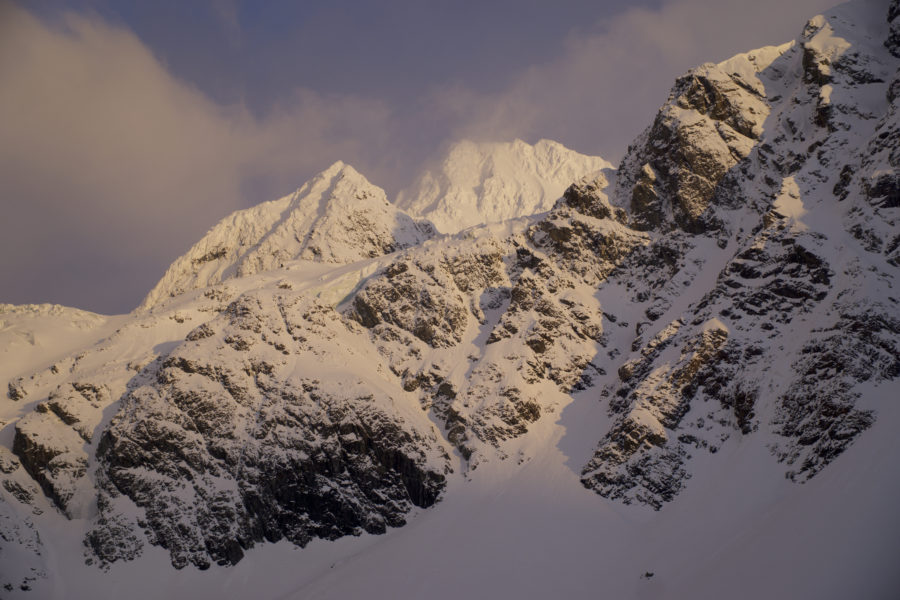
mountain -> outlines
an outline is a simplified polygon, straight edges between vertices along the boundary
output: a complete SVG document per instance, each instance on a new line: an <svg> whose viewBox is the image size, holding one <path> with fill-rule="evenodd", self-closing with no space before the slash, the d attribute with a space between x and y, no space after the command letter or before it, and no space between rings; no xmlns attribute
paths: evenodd
<svg viewBox="0 0 900 600"><path fill-rule="evenodd" d="M852 2L811 19L797 40L698 67L679 78L651 125L630 145L619 167L579 173L548 212L519 214L452 235L434 236L408 218L418 235L379 246L304 215L347 215L357 194L338 193L340 171L360 190L365 180L340 165L305 186L316 212L289 197L223 222L170 269L167 287L141 310L95 329L82 347L60 358L12 366L0 437L0 578L11 596L136 596L339 598L573 597L892 598L900 587L894 564L900 548L897 379L900 374L900 299L897 295L900 200L900 3ZM314 269L304 252L317 229L330 232ZM193 258L226 250L194 270ZM403 214L378 201L382 216Z"/></svg>
<svg viewBox="0 0 900 600"><path fill-rule="evenodd" d="M350 263L421 244L438 234L432 224L439 224L443 233L453 233L472 225L496 222L549 210L572 180L612 165L600 158L581 155L555 142L543 140L532 146L518 140L512 143L478 144L466 141L455 144L444 161L442 174L423 173L417 184L417 196L401 191L395 203L389 203L383 190L368 181L352 167L338 161L289 196L233 213L222 220L173 264L137 309L144 312L173 296L235 278L282 267L289 261L297 259L321 263Z"/></svg>
<svg viewBox="0 0 900 600"><path fill-rule="evenodd" d="M77 309L52 304L30 305L20 305L0 304L0 381L8 381L8 395L17 397L19 383L15 379L38 365L47 366L94 342L110 332L112 328L125 321L120 317L109 317Z"/></svg>
<svg viewBox="0 0 900 600"><path fill-rule="evenodd" d="M423 173L411 188L400 192L396 204L408 213L429 220L443 233L455 233L469 227L548 211L571 183L583 176L605 169L613 170L613 165L599 157L582 155L554 141L541 140L533 146L517 139L511 143L481 143L462 141L451 146L439 169Z"/></svg>
<svg viewBox="0 0 900 600"><path fill-rule="evenodd" d="M234 213L223 219L186 253L172 264L162 279L142 302L140 309L146 310L169 298L190 290L202 288L230 279L282 267L287 261L298 259L328 263L347 263L378 256L421 243L436 234L429 223L412 219L387 201L385 193L351 167L339 161L315 177L289 196Z"/></svg>

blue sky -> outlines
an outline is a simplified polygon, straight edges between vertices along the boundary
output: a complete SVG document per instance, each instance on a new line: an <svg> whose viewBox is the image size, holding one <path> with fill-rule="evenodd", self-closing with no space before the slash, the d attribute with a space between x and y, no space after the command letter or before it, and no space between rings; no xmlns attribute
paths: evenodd
<svg viewBox="0 0 900 600"><path fill-rule="evenodd" d="M631 139L648 125L675 78L692 66L797 37L806 19L834 4L829 0L757 0L539 1L527 0L353 2L345 0L290 2L191 1L127 2L109 0L0 2L0 195L4 217L0 223L0 303L54 302L107 313L130 311L162 274L166 266L229 212L289 193L334 160L343 159L393 195L456 139L498 140L553 138L574 149L618 161Z"/></svg>

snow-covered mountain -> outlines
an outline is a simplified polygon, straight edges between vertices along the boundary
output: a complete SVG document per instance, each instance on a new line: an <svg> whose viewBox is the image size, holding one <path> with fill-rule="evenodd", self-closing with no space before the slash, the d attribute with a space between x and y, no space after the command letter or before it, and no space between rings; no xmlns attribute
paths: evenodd
<svg viewBox="0 0 900 600"><path fill-rule="evenodd" d="M572 180L612 166L601 158L581 155L547 139L533 146L518 140L512 143L478 144L466 141L454 145L444 163L440 176L427 172L419 178L416 195L401 191L396 203L389 203L384 192L350 166L338 161L289 196L236 212L223 219L185 254L175 261L138 308L143 312L174 296L231 279L282 267L289 261L300 259L323 263L351 263L417 245L438 234L432 223L439 225L442 233L453 233L472 225L488 223L548 211Z"/></svg>
<svg viewBox="0 0 900 600"><path fill-rule="evenodd" d="M900 227L900 2L851 2L812 19L796 41L700 66L679 78L653 122L629 148L617 171L571 166L577 173L548 213L538 214L545 192L500 181L493 214L490 193L465 195L492 177L451 178L445 194L412 210L438 225L454 198L492 223L441 237L395 208L349 167L337 164L290 197L233 215L176 262L139 311L125 317L74 316L90 325L82 346L53 358L23 360L3 372L11 380L0 418L0 579L9 595L110 597L175 595L291 598L502 597L893 598L900 586L894 563L900 551L897 379L900 375ZM2 314L19 340L61 310L6 308ZM471 146L459 164L496 164ZM511 189L530 198L515 215ZM347 216L361 210L368 225Z"/></svg>
<svg viewBox="0 0 900 600"><path fill-rule="evenodd" d="M140 308L144 311L168 298L190 290L207 287L225 280L283 267L287 261L298 259L329 263L348 263L385 254L421 243L436 233L428 222L414 220L387 201L385 193L350 166L338 161L288 196L234 213L223 219L186 253L172 264L162 279L146 297Z"/></svg>
<svg viewBox="0 0 900 600"><path fill-rule="evenodd" d="M409 213L429 220L443 233L455 233L469 227L548 211L571 183L582 177L604 169L613 170L613 165L599 157L582 155L554 141L541 140L534 145L517 140L510 143L478 143L470 141L458 142L451 147L437 170L424 172L410 189L401 191L395 203Z"/></svg>

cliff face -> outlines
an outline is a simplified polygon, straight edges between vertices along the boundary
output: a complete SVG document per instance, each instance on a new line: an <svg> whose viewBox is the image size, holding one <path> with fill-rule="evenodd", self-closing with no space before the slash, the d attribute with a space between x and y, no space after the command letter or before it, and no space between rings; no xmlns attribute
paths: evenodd
<svg viewBox="0 0 900 600"><path fill-rule="evenodd" d="M795 44L748 53L717 65L706 65L680 79L655 121L630 150L620 169L618 197L636 228L660 233L649 247L661 249L663 258L645 257L648 265L669 270L656 288L640 290L633 298L647 305L632 345L632 357L619 369L620 381L604 390L618 419L583 472L583 482L605 496L660 505L679 491L689 476L688 457L698 449L716 450L727 437L769 430L774 458L785 464L790 479L804 480L821 470L873 423L877 415L860 390L871 384L884 385L898 375L898 315L892 285L896 267L897 215L890 199L898 165L896 153L887 150L897 126L897 62L880 45L884 24L857 22L850 7L813 19Z"/></svg>
<svg viewBox="0 0 900 600"><path fill-rule="evenodd" d="M174 566L236 563L255 542L285 539L304 547L313 537L332 539L348 534L379 533L405 523L404 516L414 506L429 507L439 498L449 464L430 423L398 386L391 389L376 374L380 360L359 341L359 332L340 323L333 311L289 292L245 294L214 319L189 332L184 342L141 376L151 379L129 390L98 444L101 516L113 515L118 496L125 495L143 510L152 541L170 550ZM122 557L119 537L102 521L87 537L91 547L101 560L113 561Z"/></svg>

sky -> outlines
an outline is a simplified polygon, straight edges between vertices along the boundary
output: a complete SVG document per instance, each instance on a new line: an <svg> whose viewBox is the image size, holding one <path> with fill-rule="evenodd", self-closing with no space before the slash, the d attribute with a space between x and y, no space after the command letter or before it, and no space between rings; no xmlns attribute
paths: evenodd
<svg viewBox="0 0 900 600"><path fill-rule="evenodd" d="M12 2L0 0L0 303L57 303L108 314L130 312L161 276L169 265L227 213L285 195L340 158L393 196L457 140L497 141L553 139L576 150L618 162L632 139L649 124L676 77L697 64L721 61L739 52L795 39L808 18L834 5L834 0L552 0L341 0L269 1L216 0L137 2L98 0Z"/></svg>

